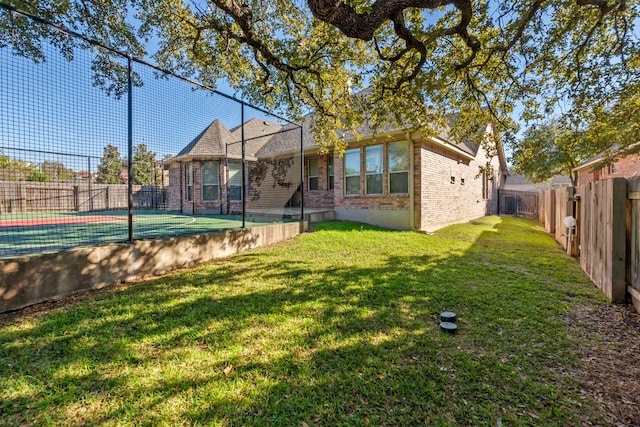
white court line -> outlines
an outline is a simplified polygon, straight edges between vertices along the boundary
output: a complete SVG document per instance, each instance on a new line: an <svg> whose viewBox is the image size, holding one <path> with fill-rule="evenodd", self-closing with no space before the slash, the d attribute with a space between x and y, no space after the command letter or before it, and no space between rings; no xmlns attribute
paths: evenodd
<svg viewBox="0 0 640 427"><path fill-rule="evenodd" d="M195 222L196 222L197 218L191 216L190 220L184 223L178 224L172 226L161 228L160 228L153 230L143 231L142 234L161 232L161 231L168 230L174 228L186 226ZM168 218L183 218L183 216L177 215L173 215L175 216L171 216ZM156 217L152 219L157 219L157 217Z"/></svg>

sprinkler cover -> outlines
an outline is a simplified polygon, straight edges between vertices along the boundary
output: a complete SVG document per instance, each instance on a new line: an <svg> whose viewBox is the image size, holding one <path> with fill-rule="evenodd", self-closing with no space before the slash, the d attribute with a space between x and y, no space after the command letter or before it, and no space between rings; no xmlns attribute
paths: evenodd
<svg viewBox="0 0 640 427"><path fill-rule="evenodd" d="M455 323L449 322L442 322L441 324L440 322L440 327L441 331L453 334L456 333L457 329L457 325Z"/></svg>
<svg viewBox="0 0 640 427"><path fill-rule="evenodd" d="M440 314L440 320L443 322L450 322L455 323L456 321L456 314L452 312L448 312L448 311Z"/></svg>

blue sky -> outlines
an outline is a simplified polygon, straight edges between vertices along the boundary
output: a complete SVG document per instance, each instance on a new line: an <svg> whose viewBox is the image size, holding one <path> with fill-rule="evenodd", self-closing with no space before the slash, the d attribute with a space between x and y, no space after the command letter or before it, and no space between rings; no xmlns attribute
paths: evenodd
<svg viewBox="0 0 640 427"><path fill-rule="evenodd" d="M86 50L77 50L72 61L65 60L55 48L45 45L46 62L37 64L26 58L14 55L9 47L0 49L0 144L5 155L36 163L46 160L59 161L77 171L87 169L88 157L93 157L90 168L94 171L107 143L115 145L123 157L127 155L127 96L117 99L93 84L93 72L91 68L92 53ZM161 159L167 154L176 154L215 119L220 119L229 129L241 123L241 108L239 103L201 89L173 77L157 78L157 72L142 64L134 63L133 71L140 76L144 84L133 89L133 146L143 143ZM245 120L255 117L265 117L264 113L245 107ZM70 154L36 154L25 149ZM125 65L125 59L118 59Z"/></svg>

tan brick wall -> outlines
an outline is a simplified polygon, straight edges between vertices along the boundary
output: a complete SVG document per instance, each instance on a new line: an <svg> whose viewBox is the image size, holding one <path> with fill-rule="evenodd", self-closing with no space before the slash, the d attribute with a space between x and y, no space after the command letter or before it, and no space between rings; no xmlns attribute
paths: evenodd
<svg viewBox="0 0 640 427"><path fill-rule="evenodd" d="M179 163L174 163L170 165L169 174L169 180L170 184L167 191L168 197L168 210L173 211L181 211L181 190L180 186L181 180L181 169Z"/></svg>
<svg viewBox="0 0 640 427"><path fill-rule="evenodd" d="M413 162L414 166L412 171L413 175L413 190L415 195L413 203L414 215L414 228L418 229L422 228L423 218L423 214L422 209L423 201L420 196L422 187L423 177L421 165L423 156L422 151L422 147L420 143L413 143Z"/></svg>
<svg viewBox="0 0 640 427"><path fill-rule="evenodd" d="M360 195L344 195L344 158L340 158L336 157L334 161L335 182L334 197L334 207L337 209L367 209L390 210L410 210L410 198L409 194L389 194L388 185L388 171L387 152L388 142L399 141L404 140L402 138L386 139L383 145L383 194L365 194L365 150L366 144L349 147L351 148L361 147L361 158ZM377 145L382 143L378 142L369 144L370 145Z"/></svg>
<svg viewBox="0 0 640 427"><path fill-rule="evenodd" d="M487 157L482 147L474 160L470 161L441 148L427 141L423 141L417 144L415 156L416 163L415 176L415 184L417 191L416 204L418 208L416 218L417 226L421 229L430 230L448 224L466 221L486 215L496 213L497 203L497 190L500 178L499 171L499 161L496 156L491 163L495 179L488 181L488 198L483 198L483 182L480 167L486 164Z"/></svg>
<svg viewBox="0 0 640 427"><path fill-rule="evenodd" d="M482 148L474 160L469 160L442 148L428 140L413 142L413 190L415 195L412 208L410 194L389 194L387 154L389 142L405 140L401 137L380 142L373 142L368 145L383 144L383 193L378 195L365 195L365 143L357 145L361 150L361 170L360 183L361 191L359 195L344 195L344 158L334 156L334 191L328 190L328 157L324 155L309 155L305 157L303 189L306 207L356 211L398 211L409 217L413 207L415 228L429 230L444 225L480 217L497 212L497 190L500 180L498 156L491 160L495 178L489 181L489 198L483 198L483 182L479 167L486 164L487 158ZM194 196L196 213L210 212L221 209L226 212L224 181L226 175L223 162L220 163L220 202L201 202L201 174L199 162L194 162ZM170 168L170 182L182 184L182 192L176 184L169 188L169 209L192 213L192 204L186 201L186 184L184 178L185 163L181 170L177 163ZM317 157L319 189L315 191L308 191L308 164L306 160L310 157ZM241 203L233 203L232 211L241 210ZM180 194L184 198L180 204Z"/></svg>
<svg viewBox="0 0 640 427"><path fill-rule="evenodd" d="M201 161L192 162L194 174L193 197L193 201L187 201L187 187L185 177L188 162L183 164L175 163L170 166L170 185L168 190L169 206L169 210L176 211L180 211L187 214L196 213L220 213L226 206L226 192L223 183L226 175L224 162L219 161L219 197L217 201L202 201L202 182ZM182 203L180 199L182 196Z"/></svg>
<svg viewBox="0 0 640 427"><path fill-rule="evenodd" d="M328 170L328 159L329 155L310 155L305 157L304 172L304 193L305 207L314 208L324 208L333 209L334 205L334 191L329 189ZM308 169L308 158L318 158L318 190L310 191L308 187L309 182ZM337 156L334 160L334 166L336 161L341 161ZM334 176L334 182L336 181Z"/></svg>

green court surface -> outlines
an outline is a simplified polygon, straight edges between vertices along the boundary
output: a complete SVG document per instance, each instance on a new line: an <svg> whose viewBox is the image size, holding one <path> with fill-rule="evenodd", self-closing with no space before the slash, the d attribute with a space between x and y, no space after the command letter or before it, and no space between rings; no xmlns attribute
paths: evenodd
<svg viewBox="0 0 640 427"><path fill-rule="evenodd" d="M127 241L129 237L127 211L102 211L86 213L48 213L8 214L0 215L0 258L6 258L29 254L61 250L81 246ZM187 215L161 211L137 211L133 212L133 239L143 239L198 234L233 229L242 228L242 217L233 215ZM281 222L281 218L246 216L245 227L252 227Z"/></svg>

